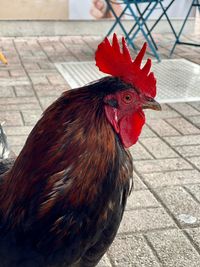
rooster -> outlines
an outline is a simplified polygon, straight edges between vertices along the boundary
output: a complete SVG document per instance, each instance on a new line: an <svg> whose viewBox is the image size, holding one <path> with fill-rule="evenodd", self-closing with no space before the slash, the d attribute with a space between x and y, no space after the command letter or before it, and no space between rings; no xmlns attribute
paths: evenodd
<svg viewBox="0 0 200 267"><path fill-rule="evenodd" d="M64 92L53 104L49 106L30 134L21 152L10 169L0 176L0 257L1 267L91 267L96 266L113 241L121 222L127 199L132 187L132 175L133 171L132 160L128 148L137 142L145 121L144 109L161 110L160 106L154 99L156 95L156 79L150 70L152 62L149 58L143 68L139 67L147 47L146 42L133 62L123 37L122 42L122 52L117 37L114 33L112 44L107 38L98 46L96 53L96 64L101 71L111 75L94 82L86 86Z"/></svg>

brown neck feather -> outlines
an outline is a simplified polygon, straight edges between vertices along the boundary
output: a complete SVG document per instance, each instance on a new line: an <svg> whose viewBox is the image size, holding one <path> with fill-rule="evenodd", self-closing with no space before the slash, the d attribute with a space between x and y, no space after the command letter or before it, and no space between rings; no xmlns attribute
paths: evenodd
<svg viewBox="0 0 200 267"><path fill-rule="evenodd" d="M90 202L95 196L98 186L105 177L106 170L114 168L114 163L116 159L116 139L113 131L104 114L104 110L99 97L87 92L87 87L84 89L80 89L64 93L60 98L47 109L30 134L25 145L16 161L12 170L8 173L4 183L1 186L0 209L6 214L12 213L12 217L23 217L28 204L32 199L41 197L41 201L47 201L48 203L46 213L48 210L56 200L55 192L51 191L55 189L55 184L61 180L60 174L62 174L63 184L70 178L72 182L69 191L69 186L63 186L62 195L60 193L59 198L64 199L67 195L69 200L75 205L79 202L86 201ZM18 209L15 209L19 204L22 206ZM50 203L48 198L54 202Z"/></svg>

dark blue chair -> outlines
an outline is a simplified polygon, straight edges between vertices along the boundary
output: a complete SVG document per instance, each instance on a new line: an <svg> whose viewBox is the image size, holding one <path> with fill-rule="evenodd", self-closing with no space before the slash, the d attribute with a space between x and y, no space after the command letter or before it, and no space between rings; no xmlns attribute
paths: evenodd
<svg viewBox="0 0 200 267"><path fill-rule="evenodd" d="M155 41L151 33L163 16L165 16L174 34L176 35L175 31L167 14L167 11L175 0L171 0L167 7L164 7L162 2L165 0L123 0L116 3L111 0L106 0L109 9L115 17L115 21L113 25L109 31L107 35L108 36L111 34L116 26L119 25L122 30L129 45L134 49L136 49L134 44L134 40L140 31L147 42L151 50L159 62L161 60L157 51L158 49ZM161 14L154 24L151 28L148 27L147 22L150 16L158 7L162 10ZM129 31L124 27L122 18L128 12L130 16L134 19L134 23ZM116 14L111 4L111 3L116 4L121 4L123 7L122 13L118 17ZM141 3L146 3L146 6L142 12L140 6Z"/></svg>
<svg viewBox="0 0 200 267"><path fill-rule="evenodd" d="M200 0L193 0L187 14L186 15L186 16L183 23L181 28L178 34L179 35L175 34L176 40L172 49L170 53L170 57L172 55L176 47L176 45L185 45L198 46L199 48L200 44L188 42L184 42L180 41L180 38L185 26L192 8L198 8L199 13L200 11Z"/></svg>

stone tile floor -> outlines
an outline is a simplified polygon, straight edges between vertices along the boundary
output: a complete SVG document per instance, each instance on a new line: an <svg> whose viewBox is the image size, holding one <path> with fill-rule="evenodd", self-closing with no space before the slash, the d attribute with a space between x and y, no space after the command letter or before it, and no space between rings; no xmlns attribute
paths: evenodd
<svg viewBox="0 0 200 267"><path fill-rule="evenodd" d="M134 177L135 189L130 197L118 235L110 249L98 266L105 267L143 267L151 267L162 266L169 267L200 266L200 102L193 102L189 103L163 104L163 111L159 113L148 111L147 116L147 122L139 142L131 150L133 155L135 171ZM18 154L30 131L46 107L64 91L70 89L55 67L54 62L93 60L95 50L102 37L63 36L62 37L14 38L0 38L0 50L4 52L9 62L8 66L0 65L0 121L6 121L5 128L13 150ZM184 58L200 64L200 57L199 48L178 45L172 58ZM163 58L167 57L175 39L169 34L155 36L159 46L159 51ZM183 38L187 40L200 41L200 31ZM142 40L138 39L137 44L141 46Z"/></svg>

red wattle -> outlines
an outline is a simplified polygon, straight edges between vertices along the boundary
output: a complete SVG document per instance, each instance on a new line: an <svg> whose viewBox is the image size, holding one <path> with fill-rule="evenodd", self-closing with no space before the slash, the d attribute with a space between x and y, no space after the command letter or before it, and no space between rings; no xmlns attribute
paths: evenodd
<svg viewBox="0 0 200 267"><path fill-rule="evenodd" d="M121 139L122 142L125 148L128 148L137 142L143 126L145 122L145 116L142 110L141 111L128 115L123 116L119 123L119 132Z"/></svg>

